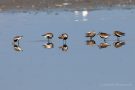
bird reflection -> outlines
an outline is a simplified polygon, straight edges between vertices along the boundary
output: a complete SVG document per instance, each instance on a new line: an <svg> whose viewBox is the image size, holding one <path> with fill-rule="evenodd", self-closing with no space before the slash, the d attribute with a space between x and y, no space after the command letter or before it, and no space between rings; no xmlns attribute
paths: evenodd
<svg viewBox="0 0 135 90"><path fill-rule="evenodd" d="M54 48L54 44L49 42L45 43L43 46L44 48L48 48L49 49Z"/></svg>
<svg viewBox="0 0 135 90"><path fill-rule="evenodd" d="M91 39L92 40L87 40L86 43L86 45L91 46L97 45L96 44L96 42L95 41Z"/></svg>
<svg viewBox="0 0 135 90"><path fill-rule="evenodd" d="M66 44L64 44L58 48L62 49L61 50L66 52L67 50L68 52L68 45Z"/></svg>
<svg viewBox="0 0 135 90"><path fill-rule="evenodd" d="M105 48L109 47L107 46L112 46L106 42L103 42L98 45L98 46L100 49Z"/></svg>
<svg viewBox="0 0 135 90"><path fill-rule="evenodd" d="M113 43L113 44L115 48L119 48L125 45L125 42L123 41L117 41Z"/></svg>
<svg viewBox="0 0 135 90"><path fill-rule="evenodd" d="M23 51L23 50L19 45L15 44L13 44L14 50L18 52Z"/></svg>

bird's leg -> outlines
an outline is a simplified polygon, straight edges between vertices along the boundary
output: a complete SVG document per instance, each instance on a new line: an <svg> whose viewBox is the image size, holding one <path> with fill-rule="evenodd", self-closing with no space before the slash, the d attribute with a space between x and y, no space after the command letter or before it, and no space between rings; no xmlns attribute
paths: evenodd
<svg viewBox="0 0 135 90"><path fill-rule="evenodd" d="M104 40L105 44L106 42L106 37Z"/></svg>
<svg viewBox="0 0 135 90"><path fill-rule="evenodd" d="M65 44L65 40L63 40L63 46Z"/></svg>
<svg viewBox="0 0 135 90"><path fill-rule="evenodd" d="M66 44L66 40L63 40L63 45L65 45Z"/></svg>
<svg viewBox="0 0 135 90"><path fill-rule="evenodd" d="M119 37L117 37L117 41L120 41Z"/></svg>
<svg viewBox="0 0 135 90"><path fill-rule="evenodd" d="M48 39L48 43L50 43L49 37Z"/></svg>
<svg viewBox="0 0 135 90"><path fill-rule="evenodd" d="M90 37L90 40L92 40L92 37Z"/></svg>
<svg viewBox="0 0 135 90"><path fill-rule="evenodd" d="M19 45L19 39L18 41L18 47Z"/></svg>

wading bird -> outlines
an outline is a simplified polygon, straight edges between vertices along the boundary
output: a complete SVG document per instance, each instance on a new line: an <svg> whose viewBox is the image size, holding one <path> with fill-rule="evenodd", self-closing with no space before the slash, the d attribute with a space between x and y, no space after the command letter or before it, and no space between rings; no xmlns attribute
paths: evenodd
<svg viewBox="0 0 135 90"><path fill-rule="evenodd" d="M120 31L114 31L114 35L118 38L116 39L119 40L119 37L125 36L125 33Z"/></svg>
<svg viewBox="0 0 135 90"><path fill-rule="evenodd" d="M91 40L96 34L96 32L87 32L85 36L86 37L90 38Z"/></svg>
<svg viewBox="0 0 135 90"><path fill-rule="evenodd" d="M103 32L99 32L98 35L105 40L103 41L106 42L106 39L111 35Z"/></svg>
<svg viewBox="0 0 135 90"><path fill-rule="evenodd" d="M24 37L22 36L15 36L13 39L14 44L15 43L16 43L17 41L19 46L19 41Z"/></svg>
<svg viewBox="0 0 135 90"><path fill-rule="evenodd" d="M63 44L66 44L66 40L68 39L68 34L66 33L62 33L64 34L61 34L58 38L63 40Z"/></svg>
<svg viewBox="0 0 135 90"><path fill-rule="evenodd" d="M47 33L46 33L41 36L45 37L48 41L49 42L51 41L49 40L53 38L53 33L49 33L51 32Z"/></svg>

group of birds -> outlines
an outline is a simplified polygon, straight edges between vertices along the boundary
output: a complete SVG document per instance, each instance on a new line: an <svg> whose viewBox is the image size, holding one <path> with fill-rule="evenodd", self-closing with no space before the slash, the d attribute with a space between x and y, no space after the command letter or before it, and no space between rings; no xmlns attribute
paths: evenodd
<svg viewBox="0 0 135 90"><path fill-rule="evenodd" d="M95 40L94 42L93 37L97 36L96 35L100 36L104 41L104 43L102 43L98 46L101 48L105 48L110 45L107 43L106 44L106 40L110 35L110 34L102 32L100 32L97 34L95 34L97 33L93 31L91 32L87 32L85 36L86 37L91 39L89 40L87 40L87 44L90 45L95 44ZM54 36L53 33L49 33L51 32L47 33L46 33L42 35L43 37L47 39L47 43L43 45L45 48L53 48L54 45L53 44L51 41ZM63 45L59 47L63 50L61 51L67 51L68 50L68 46L67 46L66 42L68 38L68 34L66 33L62 33L58 38L62 40L63 40ZM22 36L16 36L13 38L13 42L14 48L16 51L22 51L22 50L19 45L19 41L24 37ZM125 36L125 33L120 31L114 31L114 36L118 37L117 38L117 44L116 42L117 46L119 46L123 44L125 43L120 43L120 37Z"/></svg>
<svg viewBox="0 0 135 90"><path fill-rule="evenodd" d="M48 32L48 33L43 34L42 36L47 39L47 43L46 43L43 45L45 49L46 48L53 48L54 46L52 42L51 41L54 36L53 33ZM58 48L62 49L62 51L67 51L68 49L68 45L67 47L66 41L68 38L68 34L66 33L64 33L60 35L59 36L58 38L62 40L63 40L63 45ZM13 45L15 50L18 51L23 51L20 46L19 43L19 41L24 37L22 36L15 36L13 39Z"/></svg>
<svg viewBox="0 0 135 90"><path fill-rule="evenodd" d="M53 48L54 46L52 42L51 41L52 37L53 39L53 33L46 33L42 35L43 37L47 39L47 44L46 42L43 46L46 48ZM66 33L62 33L64 34L61 34L58 38L62 40L63 40L63 45L58 48L62 49L62 51L67 51L68 49L68 45L67 47L66 41L68 38L68 34Z"/></svg>
<svg viewBox="0 0 135 90"><path fill-rule="evenodd" d="M96 35L98 35L102 38L103 38L105 42L106 40L109 36L112 36L110 34L102 32L100 32ZM114 31L113 35L114 34L115 37L116 35L117 39L117 40L121 40L119 39L121 36L125 36L125 33L120 31ZM87 32L86 35L87 38L88 36L91 40L96 34L96 32Z"/></svg>
<svg viewBox="0 0 135 90"><path fill-rule="evenodd" d="M46 33L41 36L45 37L48 41L49 43L50 41L53 37L53 33ZM68 38L68 34L66 33L62 33L64 34L61 34L58 38L63 40L64 42L65 44L66 42L66 41Z"/></svg>
<svg viewBox="0 0 135 90"><path fill-rule="evenodd" d="M93 36L94 37L97 35L102 38L104 41L104 42L99 44L98 47L101 48L105 48L111 45L107 43L106 40L109 36L112 36L109 34L104 32L100 32L97 34L95 33L97 32L92 31L94 32L88 32L86 33L86 37L90 38L90 40L87 40L86 43L87 45L92 46L96 44L97 43L93 40ZM125 33L120 31L115 31L114 30L113 35L117 37L117 41L115 43L114 41L114 46L117 48L121 47L126 44L124 43L126 42L121 41L120 38L120 37L125 36Z"/></svg>

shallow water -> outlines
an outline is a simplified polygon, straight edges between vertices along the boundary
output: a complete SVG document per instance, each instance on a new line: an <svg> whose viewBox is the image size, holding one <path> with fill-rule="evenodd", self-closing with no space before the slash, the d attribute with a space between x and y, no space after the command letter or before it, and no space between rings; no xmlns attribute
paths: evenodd
<svg viewBox="0 0 135 90"><path fill-rule="evenodd" d="M135 66L134 63L135 55L134 57L135 49L135 42L134 44L135 36L135 31L134 33L135 25L135 9L113 9L111 10L104 10L86 11L88 10L71 12L69 11L54 11L50 13L42 12L35 13L35 12L24 13L18 12L20 13L0 13L0 47L1 45L0 54L1 59L0 62L0 89L3 90L54 90L91 90L89 89L98 90L128 90L135 90L135 75L134 70ZM106 42L110 44L107 48L99 49L98 45L104 41L98 35L93 38L97 45L91 46L86 45L86 41L90 39L85 37L85 33L89 31L106 32L112 35L106 41ZM114 42L116 42L116 37L112 34L114 30L119 30L127 34L119 40L125 41L125 45L119 48L114 48ZM54 37L51 42L54 44L54 48L50 49L47 49L42 46L48 41L40 35L47 32L51 32L54 33ZM67 41L68 51L66 52L62 51L59 47L63 44L62 40L57 39L59 35L65 32L69 34L69 38ZM20 42L20 47L24 50L19 52L14 50L12 43L13 37L17 35L23 35L23 38Z"/></svg>

